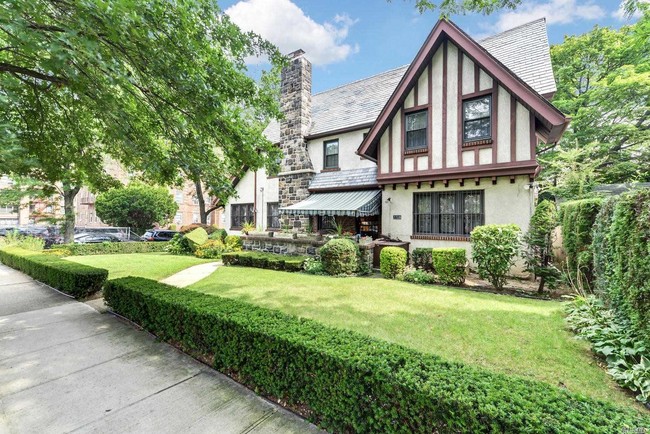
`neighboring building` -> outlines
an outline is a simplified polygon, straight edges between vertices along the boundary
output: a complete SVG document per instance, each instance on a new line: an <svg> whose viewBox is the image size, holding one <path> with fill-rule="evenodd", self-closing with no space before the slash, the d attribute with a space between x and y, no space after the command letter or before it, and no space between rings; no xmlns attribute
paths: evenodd
<svg viewBox="0 0 650 434"><path fill-rule="evenodd" d="M12 227L36 224L44 221L48 223L53 219L63 219L63 201L61 197L54 197L51 201L31 200L25 197L20 206L6 206L0 205L0 227ZM170 223L178 228L182 226L200 222L199 206L195 191L195 187L192 182L188 182L181 188L170 188L169 190L178 205L178 211ZM96 228L109 227L96 215L95 202L96 196L86 187L82 187L75 198L75 204L76 226L84 228ZM108 158L105 163L106 172L123 183L127 183L132 177L120 164ZM220 209L209 214L208 223L220 225L222 220L221 216L222 210ZM3 175L0 179L0 188L9 188L12 184L11 178ZM205 197L207 208L212 203L210 197Z"/></svg>
<svg viewBox="0 0 650 434"><path fill-rule="evenodd" d="M357 233L384 234L410 242L411 248L457 246L469 249L469 234L476 225L494 223L517 223L525 232L534 206L534 189L529 187L539 170L535 150L538 140L550 143L558 141L570 121L549 102L556 89L551 64L545 20L540 19L477 42L451 22L439 21L410 65L311 96L311 66L301 49L291 55L291 64L283 71L281 101L284 117L280 124L271 123L264 132L284 153L280 173L272 177L263 170L248 173L236 183L238 195L226 208L225 225L232 231L239 230L244 222L255 222L256 226L271 230L289 228L302 231L308 225L317 230L330 231L336 222Z"/></svg>

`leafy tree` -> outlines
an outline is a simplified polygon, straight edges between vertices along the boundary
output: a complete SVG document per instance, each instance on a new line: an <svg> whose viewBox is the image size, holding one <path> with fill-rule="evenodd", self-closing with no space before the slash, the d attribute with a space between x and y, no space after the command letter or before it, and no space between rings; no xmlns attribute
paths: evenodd
<svg viewBox="0 0 650 434"><path fill-rule="evenodd" d="M82 184L101 189L110 187L113 182L102 169L102 157L107 155L161 183L179 183L183 174L191 173L209 185L225 185L232 175L230 168L258 168L275 159L277 151L263 135L261 125L280 114L277 99L277 74L283 60L276 48L253 33L244 33L223 14L213 0L183 0L172 2L164 0L81 0L72 2L48 0L14 0L0 2L0 173L27 176L63 188L66 205L66 234L71 235L74 222L71 203ZM260 55L267 57L273 67L257 81L247 75L245 58Z"/></svg>
<svg viewBox="0 0 650 434"><path fill-rule="evenodd" d="M152 187L139 183L133 183L126 187L111 189L97 196L95 204L97 216L105 223L116 226L131 227L136 233L140 234L152 227L154 223L165 224L175 215L178 207L171 194L163 187Z"/></svg>
<svg viewBox="0 0 650 434"><path fill-rule="evenodd" d="M552 263L552 255L553 231L558 224L558 216L556 207L553 202L545 200L538 204L531 218L528 232L524 235L523 240L526 245L526 249L524 253L528 271L532 272L535 276L540 278L540 282L538 288L539 293L543 293L546 282L552 287L556 283L560 276L560 272Z"/></svg>
<svg viewBox="0 0 650 434"><path fill-rule="evenodd" d="M591 31L583 35L566 37L564 42L551 48L551 52L558 89L553 101L556 106L573 118L569 128L557 146L540 145L542 165L547 168L542 174L545 181L551 185L561 184L563 176L570 168L563 164L562 158L569 156L574 157L572 163L590 168L593 173L585 173L592 183L615 183L635 181L650 181L650 109L648 96L650 92L650 6L640 3L629 2L632 7L642 11L643 15L637 23L617 30L597 26ZM569 192L568 198L576 198Z"/></svg>
<svg viewBox="0 0 650 434"><path fill-rule="evenodd" d="M485 14L489 14L501 9L515 9L523 0L442 0L438 1L424 0L415 0L415 6L420 13L431 10L439 10L441 16L446 17L455 14L462 14L474 12Z"/></svg>

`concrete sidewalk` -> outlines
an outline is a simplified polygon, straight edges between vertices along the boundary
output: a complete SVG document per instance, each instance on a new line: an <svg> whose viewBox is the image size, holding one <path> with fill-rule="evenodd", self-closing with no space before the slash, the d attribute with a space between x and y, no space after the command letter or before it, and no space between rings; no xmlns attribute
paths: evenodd
<svg viewBox="0 0 650 434"><path fill-rule="evenodd" d="M166 344L158 342L146 332L139 331L110 314L101 314L85 304L74 301L5 266L0 264L0 433L120 432L279 433L320 432L315 426L263 398Z"/></svg>

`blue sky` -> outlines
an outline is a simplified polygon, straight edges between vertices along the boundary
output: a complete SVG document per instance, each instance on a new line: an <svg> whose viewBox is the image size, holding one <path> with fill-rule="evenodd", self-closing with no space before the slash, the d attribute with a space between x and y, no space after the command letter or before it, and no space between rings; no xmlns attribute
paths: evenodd
<svg viewBox="0 0 650 434"><path fill-rule="evenodd" d="M306 0L223 0L218 3L242 29L255 31L278 46L285 54L301 47L313 65L313 92L315 93L407 64L411 61L438 18L438 13L428 12L420 15L415 8L413 0ZM498 12L490 16L472 15L450 17L454 22L475 38L485 37L541 17L546 17L550 44L560 43L565 36L585 33L596 25L617 27L635 21L624 18L619 8L621 0L525 0L516 10ZM251 65L252 72L262 66Z"/></svg>

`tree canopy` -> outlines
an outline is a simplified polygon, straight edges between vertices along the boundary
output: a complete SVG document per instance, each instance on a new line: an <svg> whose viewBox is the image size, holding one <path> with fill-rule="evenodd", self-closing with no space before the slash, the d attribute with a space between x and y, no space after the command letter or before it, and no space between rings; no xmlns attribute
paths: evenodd
<svg viewBox="0 0 650 434"><path fill-rule="evenodd" d="M639 7L644 13L638 22L617 30L598 26L586 34L566 37L564 42L550 48L558 90L552 102L562 111L572 117L572 121L562 140L555 146L542 145L540 151L542 164L545 168L543 178L560 188L559 193L568 198L578 197L588 192L591 185L599 183L616 183L636 181L650 181L650 12L647 7Z"/></svg>
<svg viewBox="0 0 650 434"><path fill-rule="evenodd" d="M126 187L111 189L99 195L96 200L96 211L99 218L106 223L114 226L129 227L138 234L142 234L156 223L165 224L171 220L179 208L169 191L163 187L152 187L139 183L133 183Z"/></svg>
<svg viewBox="0 0 650 434"><path fill-rule="evenodd" d="M110 176L103 171L102 158L107 155L161 183L179 183L181 177L189 172L205 179L213 193L233 194L227 187L232 176L246 167L257 168L275 160L277 149L261 134L268 120L280 116L277 94L278 74L283 58L274 46L253 33L243 32L224 15L213 0L182 0L171 2L164 0L80 0L72 2L49 0L0 0L0 132L0 172L40 179L47 183L62 184L72 198L82 183L99 190L111 186ZM257 81L247 74L245 59L253 56L266 56L272 66Z"/></svg>

